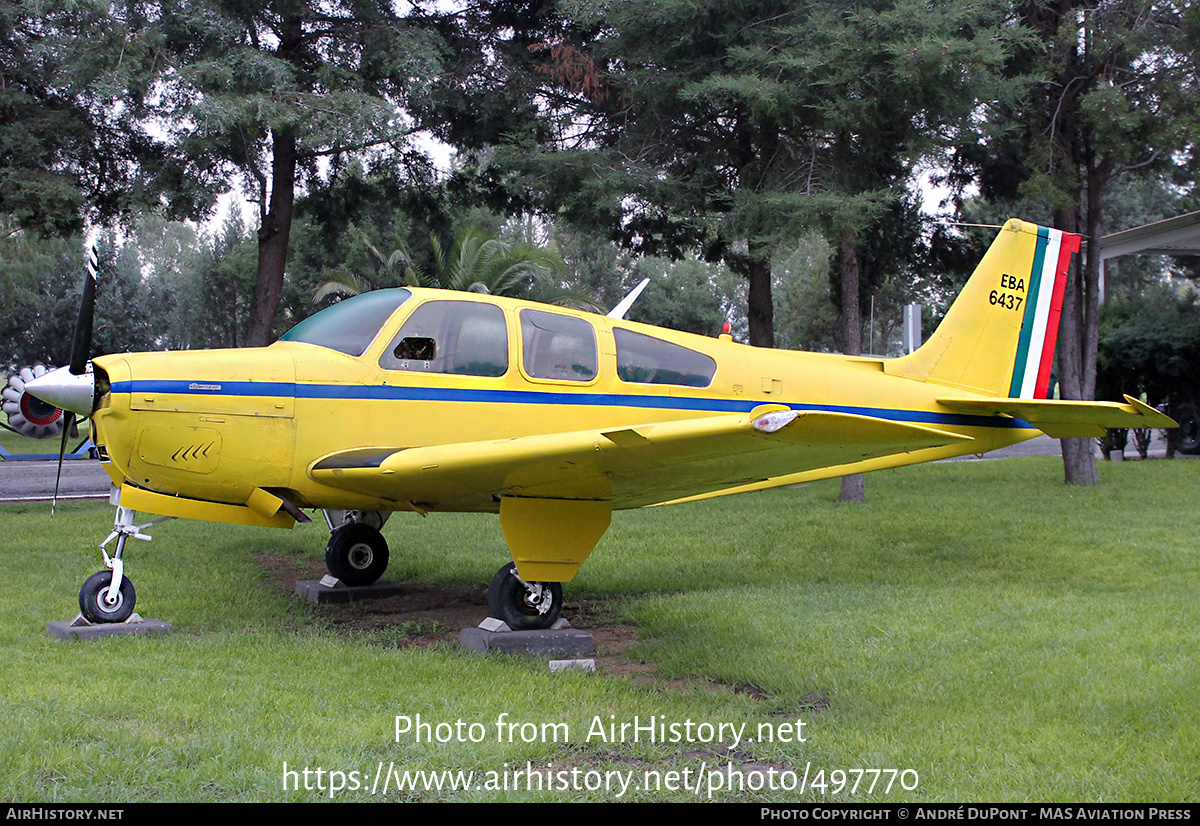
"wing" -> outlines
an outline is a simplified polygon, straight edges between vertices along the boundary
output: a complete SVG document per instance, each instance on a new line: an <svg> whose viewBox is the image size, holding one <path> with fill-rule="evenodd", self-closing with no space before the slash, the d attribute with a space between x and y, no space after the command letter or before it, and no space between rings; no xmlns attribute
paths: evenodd
<svg viewBox="0 0 1200 826"><path fill-rule="evenodd" d="M431 510L496 510L501 497L604 500L619 508L637 507L769 479L777 476L964 441L970 437L922 426L858 415L816 411L794 411L782 406L763 406L751 412L627 427L536 435L500 440L406 448L363 449L338 453L320 459L308 470L313 479L323 484Z"/></svg>
<svg viewBox="0 0 1200 826"><path fill-rule="evenodd" d="M988 415L1021 419L1055 438L1102 436L1106 427L1141 428L1177 427L1175 422L1157 410L1126 395L1127 403L1016 399L1012 398L948 397L937 398L938 403L954 412L980 416ZM853 461L843 465L790 473L761 482L740 485L699 495L680 497L670 503L676 503L808 482L826 478L933 460L963 453L959 450L941 455L916 454L899 458L874 457L865 460Z"/></svg>
<svg viewBox="0 0 1200 826"><path fill-rule="evenodd" d="M1163 413L1132 397L1125 395L1126 404L1108 402L1052 400L1037 400L1010 398L991 399L946 397L938 398L938 403L955 412L979 415L1004 415L1026 421L1054 438L1102 437L1106 428L1173 428L1178 424Z"/></svg>

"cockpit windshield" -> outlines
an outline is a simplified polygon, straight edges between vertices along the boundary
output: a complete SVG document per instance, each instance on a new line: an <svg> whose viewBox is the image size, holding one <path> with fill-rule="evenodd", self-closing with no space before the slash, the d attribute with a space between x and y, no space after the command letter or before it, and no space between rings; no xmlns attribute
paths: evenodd
<svg viewBox="0 0 1200 826"><path fill-rule="evenodd" d="M341 301L303 320L282 336L279 340L307 343L329 348L353 356L360 356L365 351L381 328L396 310L412 296L411 292L402 288L371 291Z"/></svg>

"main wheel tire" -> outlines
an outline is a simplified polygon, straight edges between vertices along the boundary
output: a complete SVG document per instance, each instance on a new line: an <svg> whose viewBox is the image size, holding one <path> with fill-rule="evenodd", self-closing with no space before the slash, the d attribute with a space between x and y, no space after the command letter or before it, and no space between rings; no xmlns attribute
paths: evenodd
<svg viewBox="0 0 1200 826"><path fill-rule="evenodd" d="M558 582L540 582L528 583L540 592L535 596L516 575L516 564L510 563L498 571L491 582L488 592L489 609L493 617L503 620L512 630L533 630L550 628L557 619L561 611L563 600L562 584Z"/></svg>
<svg viewBox="0 0 1200 826"><path fill-rule="evenodd" d="M372 526L362 523L349 523L339 527L331 534L326 551L326 561L328 572L349 586L360 586L372 584L382 576L389 563L389 548L382 534Z"/></svg>
<svg viewBox="0 0 1200 826"><path fill-rule="evenodd" d="M122 576L115 603L109 604L105 598L112 581L112 571L105 570L95 573L86 580L79 593L79 604L81 613L90 622L98 624L124 622L132 615L136 601L135 589L128 577Z"/></svg>

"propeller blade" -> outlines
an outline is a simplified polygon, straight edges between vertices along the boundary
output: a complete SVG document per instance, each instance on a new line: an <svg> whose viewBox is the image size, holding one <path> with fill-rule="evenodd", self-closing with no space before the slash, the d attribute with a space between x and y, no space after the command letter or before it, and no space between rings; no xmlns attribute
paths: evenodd
<svg viewBox="0 0 1200 826"><path fill-rule="evenodd" d="M93 324L99 263L94 245L88 251L86 259L87 271L83 287L79 313L73 337L69 366L69 371L72 375L79 376L84 374L89 360L93 333ZM59 454L54 495L52 502L52 517L55 512L67 445L75 420L75 413L70 410L64 410L63 428Z"/></svg>
<svg viewBox="0 0 1200 826"><path fill-rule="evenodd" d="M99 262L95 247L91 247L87 254L87 273L83 288L79 314L74 333L69 365L71 374L80 375L85 371L87 362L90 356Z"/></svg>
<svg viewBox="0 0 1200 826"><path fill-rule="evenodd" d="M66 449L70 435L75 419L75 413L65 409L63 420L63 428L56 477L56 481L53 499L51 515L53 516L55 513Z"/></svg>

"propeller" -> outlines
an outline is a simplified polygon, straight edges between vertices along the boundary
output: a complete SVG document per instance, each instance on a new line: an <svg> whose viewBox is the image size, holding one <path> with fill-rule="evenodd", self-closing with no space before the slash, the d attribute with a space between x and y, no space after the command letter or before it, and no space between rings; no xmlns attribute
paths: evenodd
<svg viewBox="0 0 1200 826"><path fill-rule="evenodd" d="M87 253L87 272L82 293L79 313L74 331L70 360L67 369L72 376L81 377L86 373L91 348L96 292L99 263L94 245ZM64 406L64 416L54 495L52 503L52 516L55 511L67 445L70 434L76 419L77 404L74 409ZM86 406L90 412L90 403Z"/></svg>

